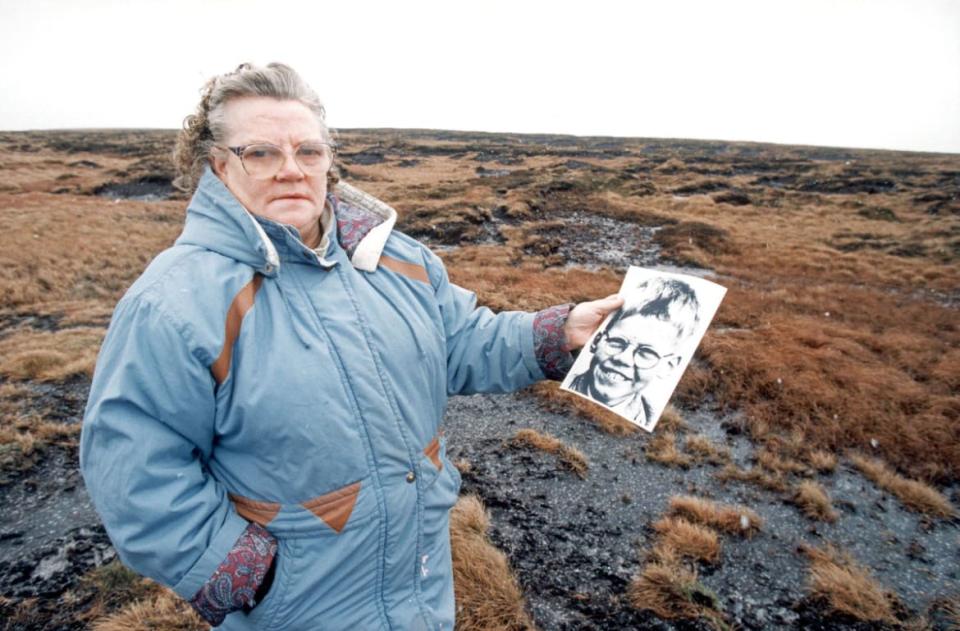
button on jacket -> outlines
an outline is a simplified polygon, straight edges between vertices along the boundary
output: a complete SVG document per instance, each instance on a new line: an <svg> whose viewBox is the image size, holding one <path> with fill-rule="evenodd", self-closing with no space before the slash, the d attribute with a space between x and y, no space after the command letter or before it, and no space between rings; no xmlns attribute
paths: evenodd
<svg viewBox="0 0 960 631"><path fill-rule="evenodd" d="M460 476L447 458L440 426L448 394L515 391L545 377L535 347L534 314L477 309L474 294L450 283L443 263L423 245L392 229L396 215L387 205L343 184L329 197L325 240L319 252L306 248L292 228L249 214L208 168L188 208L184 230L174 246L159 255L119 302L99 356L83 425L80 459L88 490L124 563L191 599L212 579L251 522L263 526L276 541L275 573L268 594L251 611L227 614L224 629L453 629L454 601L447 515L458 495Z"/></svg>

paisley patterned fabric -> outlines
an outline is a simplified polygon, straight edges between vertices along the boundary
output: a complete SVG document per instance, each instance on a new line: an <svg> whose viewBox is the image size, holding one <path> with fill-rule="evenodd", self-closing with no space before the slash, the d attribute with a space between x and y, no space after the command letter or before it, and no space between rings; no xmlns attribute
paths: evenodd
<svg viewBox="0 0 960 631"><path fill-rule="evenodd" d="M534 332L534 345L537 359L540 367L548 379L559 381L563 379L573 364L573 357L570 352L564 349L565 338L563 329L570 312L574 305L572 304L559 305L542 310L536 313L533 324Z"/></svg>
<svg viewBox="0 0 960 631"><path fill-rule="evenodd" d="M276 554L277 546L275 538L264 528L258 524L251 523L237 541L235 545L210 579L191 600L191 604L202 617L213 626L219 625L230 612L255 605L255 596L259 587L271 565Z"/></svg>
<svg viewBox="0 0 960 631"><path fill-rule="evenodd" d="M347 204L334 202L334 206L336 217L339 242L348 255L352 257L355 250L360 241L368 232L382 221L380 217L370 212L355 208Z"/></svg>

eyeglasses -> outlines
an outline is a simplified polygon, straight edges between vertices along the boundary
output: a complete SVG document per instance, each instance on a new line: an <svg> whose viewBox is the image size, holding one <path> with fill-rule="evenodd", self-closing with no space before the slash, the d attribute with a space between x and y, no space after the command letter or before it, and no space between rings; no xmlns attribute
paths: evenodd
<svg viewBox="0 0 960 631"><path fill-rule="evenodd" d="M240 158L243 169L251 177L257 179L266 179L274 177L280 170L285 160L286 153L282 148L272 144L264 143L230 147L220 147L230 151ZM303 173L311 176L325 174L332 163L334 150L329 143L314 141L308 141L297 146L294 151L294 159Z"/></svg>
<svg viewBox="0 0 960 631"><path fill-rule="evenodd" d="M649 346L631 342L629 340L619 337L613 337L604 333L601 340L601 344L605 347L606 351L611 354L618 355L634 346L633 355L634 366L639 369L649 369L657 366L661 360L674 355L673 353L661 356Z"/></svg>

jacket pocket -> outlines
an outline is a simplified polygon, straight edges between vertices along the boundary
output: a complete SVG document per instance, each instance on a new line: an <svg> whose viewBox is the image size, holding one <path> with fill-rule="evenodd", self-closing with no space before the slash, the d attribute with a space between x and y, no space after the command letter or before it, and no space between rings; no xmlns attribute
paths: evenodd
<svg viewBox="0 0 960 631"><path fill-rule="evenodd" d="M458 499L461 482L460 474L446 456L446 439L440 436L435 456L431 452L430 445L425 452L421 467L425 477L423 491L423 536L418 568L424 603L432 612L435 624L445 628L451 627L453 622L454 602L452 565L449 534L449 512Z"/></svg>
<svg viewBox="0 0 960 631"><path fill-rule="evenodd" d="M376 589L378 560L382 553L380 541L382 527L375 493L370 478L365 479L294 505L285 505L270 526L281 531L293 558L289 562L288 581L280 587L275 583L271 592L278 587L283 590L283 598L278 598L273 608L264 614L268 628L296 630L331 629L377 629L381 627ZM264 602L270 604L271 593Z"/></svg>
<svg viewBox="0 0 960 631"><path fill-rule="evenodd" d="M297 558L289 540L277 538L278 547L274 560L275 565L273 583L264 598L247 614L242 614L246 618L244 622L252 628L269 630L274 629L273 622L276 616L277 609L283 604L285 588L289 581L292 572L291 563Z"/></svg>

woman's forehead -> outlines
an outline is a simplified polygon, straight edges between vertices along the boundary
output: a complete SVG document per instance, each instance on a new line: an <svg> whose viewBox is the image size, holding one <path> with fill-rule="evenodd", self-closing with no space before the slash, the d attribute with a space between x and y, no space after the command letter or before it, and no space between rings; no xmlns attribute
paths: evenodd
<svg viewBox="0 0 960 631"><path fill-rule="evenodd" d="M267 97L244 97L230 100L224 107L224 118L230 143L245 144L252 142L268 142L276 144L290 143L295 144L308 139L322 139L322 127L314 113L305 104L292 100L280 100Z"/></svg>

